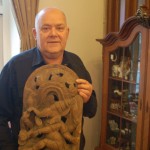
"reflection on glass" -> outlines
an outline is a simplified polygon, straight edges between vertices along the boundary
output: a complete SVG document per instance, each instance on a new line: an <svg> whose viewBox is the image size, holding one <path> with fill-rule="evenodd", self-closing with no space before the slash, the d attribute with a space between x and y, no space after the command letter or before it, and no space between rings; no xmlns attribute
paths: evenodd
<svg viewBox="0 0 150 150"><path fill-rule="evenodd" d="M107 124L108 124L106 133L107 133L106 143L113 147L118 148L120 149L118 150L135 150L136 130L137 125L138 109L139 88L140 76L140 64L141 42L141 35L140 32L134 41L130 46L126 47L120 47L115 50L116 51L111 52L109 58L110 58L109 65L109 78L108 99Z"/></svg>

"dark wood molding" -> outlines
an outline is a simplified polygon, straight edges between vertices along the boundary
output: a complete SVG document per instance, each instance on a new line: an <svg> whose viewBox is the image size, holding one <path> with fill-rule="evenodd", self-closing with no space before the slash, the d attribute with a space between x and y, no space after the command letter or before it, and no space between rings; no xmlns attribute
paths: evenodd
<svg viewBox="0 0 150 150"><path fill-rule="evenodd" d="M126 39L128 38L130 34L130 30L132 31L134 27L138 25L139 23L139 22L136 16L132 17L130 17L123 25L120 31L118 32L111 32L108 34L107 35L104 39L95 39L101 43L101 44L105 45L109 46L107 45L112 45L115 41L119 39L121 40ZM124 32L127 31L129 32Z"/></svg>

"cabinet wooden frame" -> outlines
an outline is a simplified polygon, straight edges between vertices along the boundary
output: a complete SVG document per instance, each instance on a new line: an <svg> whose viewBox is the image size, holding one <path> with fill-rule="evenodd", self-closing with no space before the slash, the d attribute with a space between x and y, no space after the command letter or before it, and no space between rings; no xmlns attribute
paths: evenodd
<svg viewBox="0 0 150 150"><path fill-rule="evenodd" d="M94 149L97 150L116 150L117 148L112 147L108 144L106 142L106 132L108 124L107 125L108 120L107 116L108 104L108 100L109 70L109 63L110 53L117 49L119 47L126 47L130 45L132 43L139 33L141 34L141 53L140 60L141 58L140 65L140 90L138 100L138 116L137 120L136 141L136 150L149 150L150 148L149 140L150 136L150 91L149 93L150 85L150 48L150 14L146 13L148 15L146 19L140 14L136 16L131 17L126 20L121 29L119 32L112 32L107 35L104 39L97 39L97 41L101 43L103 46L103 78L102 82L103 88L102 95L101 126L100 141L99 146Z"/></svg>

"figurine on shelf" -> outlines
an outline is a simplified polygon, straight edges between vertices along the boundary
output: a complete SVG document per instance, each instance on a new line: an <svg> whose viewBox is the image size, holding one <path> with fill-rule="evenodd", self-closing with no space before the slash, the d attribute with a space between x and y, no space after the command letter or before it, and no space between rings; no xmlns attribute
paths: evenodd
<svg viewBox="0 0 150 150"><path fill-rule="evenodd" d="M119 111L121 109L121 105L117 102L111 102L110 107L111 110Z"/></svg>
<svg viewBox="0 0 150 150"><path fill-rule="evenodd" d="M117 88L113 90L113 94L116 98L117 97L123 96L123 98L126 98L128 94L128 89L119 90L118 88Z"/></svg>
<svg viewBox="0 0 150 150"><path fill-rule="evenodd" d="M118 54L114 53L110 55L110 58L113 63L112 70L112 77L118 77L118 72L119 64L117 64L117 55Z"/></svg>
<svg viewBox="0 0 150 150"><path fill-rule="evenodd" d="M111 55L110 53L110 58L112 62L116 63L117 59L117 54L116 53L112 53Z"/></svg>
<svg viewBox="0 0 150 150"><path fill-rule="evenodd" d="M109 124L111 131L116 132L120 131L119 130L118 125L118 123L114 121L116 120L109 120Z"/></svg>
<svg viewBox="0 0 150 150"><path fill-rule="evenodd" d="M122 93L119 89L115 89L114 92L114 94L118 94L116 95L120 96L122 95Z"/></svg>
<svg viewBox="0 0 150 150"><path fill-rule="evenodd" d="M131 70L130 67L131 63L131 59L128 57L122 57L120 62L118 70L119 74L118 77L121 78L125 78L123 79L128 80L128 75L129 75Z"/></svg>
<svg viewBox="0 0 150 150"><path fill-rule="evenodd" d="M131 129L125 128L123 129L121 129L121 134L124 136L130 136L131 134Z"/></svg>
<svg viewBox="0 0 150 150"><path fill-rule="evenodd" d="M120 63L118 64L114 64L112 67L112 77L116 77L123 78L126 80L130 79L129 78L129 75L131 71L130 67L131 69L131 61L130 57L122 57Z"/></svg>
<svg viewBox="0 0 150 150"><path fill-rule="evenodd" d="M112 77L118 77L119 73L118 69L119 71L119 66L120 65L116 64L112 66Z"/></svg>

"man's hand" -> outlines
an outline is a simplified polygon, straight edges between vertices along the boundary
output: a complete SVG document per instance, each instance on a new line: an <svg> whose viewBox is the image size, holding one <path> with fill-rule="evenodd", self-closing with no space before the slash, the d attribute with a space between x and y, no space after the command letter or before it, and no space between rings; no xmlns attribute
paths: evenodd
<svg viewBox="0 0 150 150"><path fill-rule="evenodd" d="M82 95L83 101L84 103L88 102L92 93L93 89L93 88L92 84L87 81L88 80L81 79L77 79L76 81L77 83L78 91L80 95L81 97Z"/></svg>

